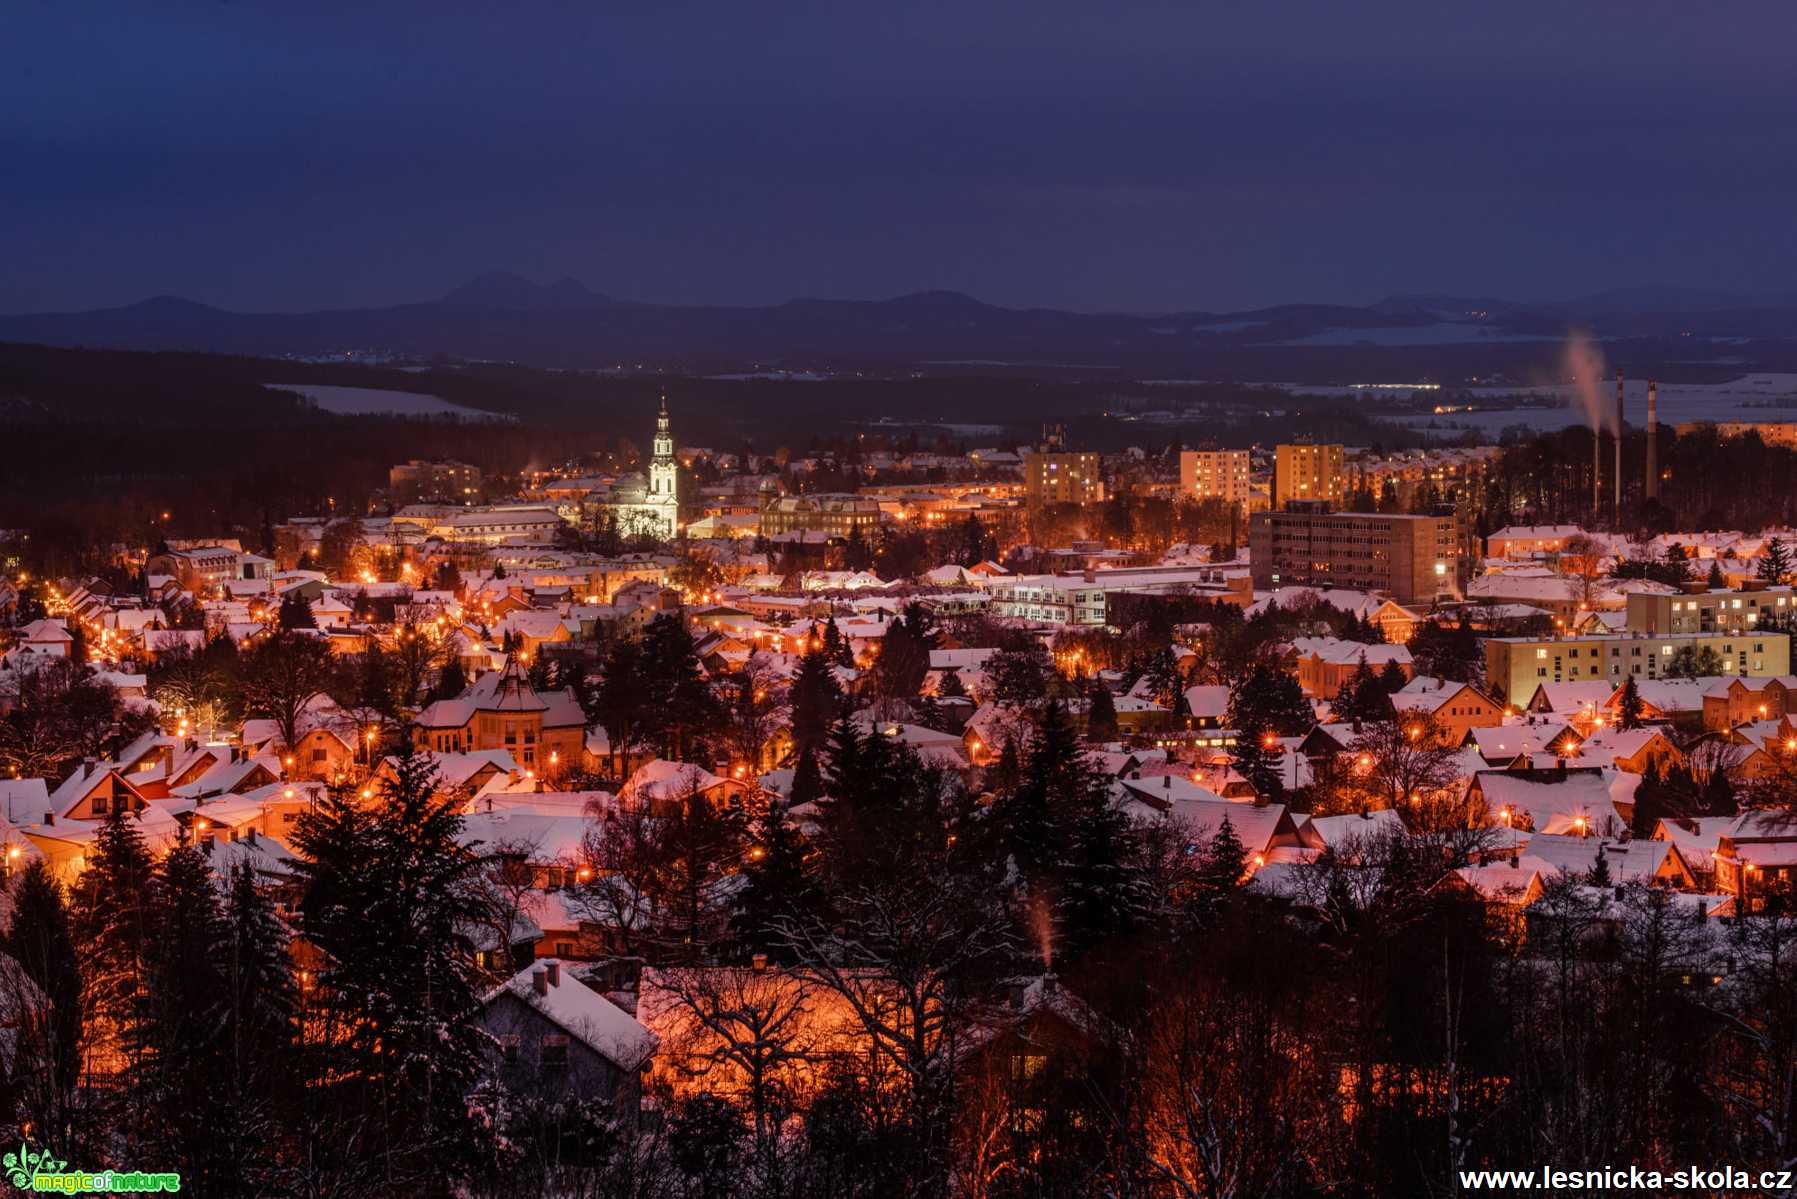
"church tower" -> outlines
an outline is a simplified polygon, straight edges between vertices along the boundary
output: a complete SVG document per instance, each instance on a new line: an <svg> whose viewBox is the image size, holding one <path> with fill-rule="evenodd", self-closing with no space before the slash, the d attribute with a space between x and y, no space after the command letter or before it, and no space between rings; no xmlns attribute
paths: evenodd
<svg viewBox="0 0 1797 1199"><path fill-rule="evenodd" d="M652 458L649 470L649 494L652 500L671 500L677 503L677 465L674 455L674 445L670 430L670 422L665 393L662 397L656 432L652 445Z"/></svg>
<svg viewBox="0 0 1797 1199"><path fill-rule="evenodd" d="M649 487L644 503L658 536L667 539L676 538L679 528L678 465L675 457L666 398L664 391L652 446L652 455L649 467Z"/></svg>

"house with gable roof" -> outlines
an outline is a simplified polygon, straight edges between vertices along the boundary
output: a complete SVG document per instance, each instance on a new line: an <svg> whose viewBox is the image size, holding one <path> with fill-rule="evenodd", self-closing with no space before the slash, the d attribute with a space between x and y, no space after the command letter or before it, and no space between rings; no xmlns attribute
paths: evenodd
<svg viewBox="0 0 1797 1199"><path fill-rule="evenodd" d="M512 1087L539 1095L610 1102L619 1112L635 1111L641 1096L640 1075L660 1046L657 1035L594 988L576 978L558 958L536 962L486 994L477 1020L496 1042L494 1071Z"/></svg>
<svg viewBox="0 0 1797 1199"><path fill-rule="evenodd" d="M509 656L503 669L481 676L459 697L434 702L419 713L414 726L417 747L441 753L500 750L510 752L525 769L547 774L578 765L585 744L586 716L569 689L540 694L531 686L519 660Z"/></svg>

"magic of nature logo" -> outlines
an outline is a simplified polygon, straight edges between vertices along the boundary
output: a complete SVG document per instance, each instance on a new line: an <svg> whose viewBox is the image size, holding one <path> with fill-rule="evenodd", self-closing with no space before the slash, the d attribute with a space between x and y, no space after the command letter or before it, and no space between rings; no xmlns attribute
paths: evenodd
<svg viewBox="0 0 1797 1199"><path fill-rule="evenodd" d="M49 1150L34 1150L27 1142L21 1142L16 1151L6 1153L0 1161L9 1182L17 1189L45 1193L77 1194L178 1192L182 1187L178 1172L106 1171L95 1172L67 1170L67 1161L56 1159Z"/></svg>

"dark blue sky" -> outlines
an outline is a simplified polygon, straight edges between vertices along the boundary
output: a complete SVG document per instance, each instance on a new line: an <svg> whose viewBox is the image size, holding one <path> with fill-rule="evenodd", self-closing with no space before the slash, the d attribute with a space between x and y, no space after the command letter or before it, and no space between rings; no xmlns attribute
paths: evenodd
<svg viewBox="0 0 1797 1199"><path fill-rule="evenodd" d="M291 309L392 303L437 294L488 268L575 278L621 298L676 302L772 303L794 296L873 297L926 288L956 288L997 303L1099 309L1231 308L1293 300L1366 302L1391 292L1434 291L1539 298L1657 283L1742 290L1788 290L1797 271L1797 73L1789 64L1797 17L1788 0L1720 3L1590 0L1466 5L1427 0L1231 3L715 0L535 3L83 3L13 0L0 53L0 312L106 306L167 292L237 308Z"/></svg>

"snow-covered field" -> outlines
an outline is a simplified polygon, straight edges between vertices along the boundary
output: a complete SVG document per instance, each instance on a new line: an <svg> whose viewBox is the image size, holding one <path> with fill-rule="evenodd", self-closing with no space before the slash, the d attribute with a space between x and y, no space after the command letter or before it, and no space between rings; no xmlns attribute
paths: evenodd
<svg viewBox="0 0 1797 1199"><path fill-rule="evenodd" d="M341 415L387 415L443 417L465 420L506 420L510 417L454 404L432 395L391 390L330 385L300 384L266 384L271 388L294 392L306 397L324 411Z"/></svg>

